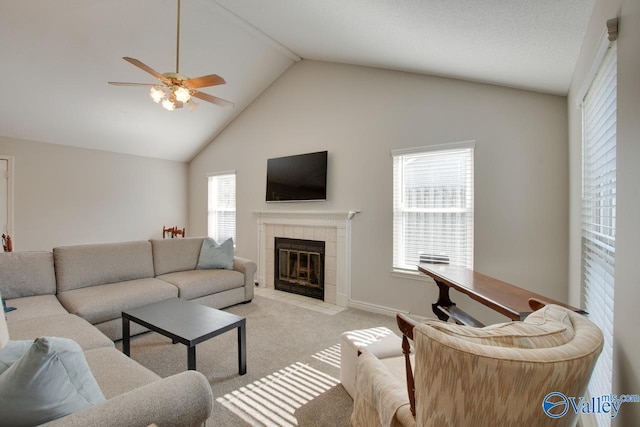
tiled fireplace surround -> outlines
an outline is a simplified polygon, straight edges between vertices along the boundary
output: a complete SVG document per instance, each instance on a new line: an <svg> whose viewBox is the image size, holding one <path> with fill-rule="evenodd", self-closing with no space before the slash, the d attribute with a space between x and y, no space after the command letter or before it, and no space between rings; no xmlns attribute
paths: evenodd
<svg viewBox="0 0 640 427"><path fill-rule="evenodd" d="M334 212L262 211L255 212L258 230L258 282L261 287L274 289L274 249L276 237L325 241L325 268L324 301L338 306L347 307L350 286L351 244L349 212Z"/></svg>

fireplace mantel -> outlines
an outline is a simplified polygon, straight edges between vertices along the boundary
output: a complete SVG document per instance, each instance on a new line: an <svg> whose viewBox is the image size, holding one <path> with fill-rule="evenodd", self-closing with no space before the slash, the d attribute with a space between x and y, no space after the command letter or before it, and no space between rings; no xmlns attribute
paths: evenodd
<svg viewBox="0 0 640 427"><path fill-rule="evenodd" d="M294 224L298 222L302 225L306 225L312 222L318 226L325 224L329 224L334 225L346 221L350 221L356 213L360 213L360 210L348 211L275 211L269 210L267 211L254 211L254 214L258 217L258 221L262 220L277 224Z"/></svg>
<svg viewBox="0 0 640 427"><path fill-rule="evenodd" d="M301 238L315 240L321 240L327 242L328 253L326 258L327 278L325 285L325 301L347 307L350 292L351 272L351 220L359 211L281 211L270 210L266 211L255 211L258 235L258 270L257 274L258 282L261 287L273 288L272 276L274 237Z"/></svg>

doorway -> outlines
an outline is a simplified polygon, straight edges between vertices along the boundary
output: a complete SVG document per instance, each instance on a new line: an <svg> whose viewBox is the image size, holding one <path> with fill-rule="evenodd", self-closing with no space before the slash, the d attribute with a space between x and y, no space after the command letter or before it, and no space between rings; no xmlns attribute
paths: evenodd
<svg viewBox="0 0 640 427"><path fill-rule="evenodd" d="M10 235L13 239L13 185L12 181L13 175L13 157L0 155L0 234ZM1 245L0 246L0 251L4 251Z"/></svg>

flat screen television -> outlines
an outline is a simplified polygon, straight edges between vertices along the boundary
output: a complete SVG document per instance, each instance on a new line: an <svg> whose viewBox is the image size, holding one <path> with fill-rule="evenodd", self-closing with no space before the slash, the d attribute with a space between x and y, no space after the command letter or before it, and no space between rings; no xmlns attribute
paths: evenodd
<svg viewBox="0 0 640 427"><path fill-rule="evenodd" d="M267 164L267 173L266 202L322 201L326 201L327 165L328 151L318 152L268 159Z"/></svg>

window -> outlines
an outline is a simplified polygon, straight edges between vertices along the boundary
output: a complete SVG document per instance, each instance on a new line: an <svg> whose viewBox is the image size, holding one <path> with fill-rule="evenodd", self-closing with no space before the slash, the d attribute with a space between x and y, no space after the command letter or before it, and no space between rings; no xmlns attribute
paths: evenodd
<svg viewBox="0 0 640 427"><path fill-rule="evenodd" d="M593 397L611 393L612 382L613 322L616 215L616 110L617 88L616 46L614 42L609 48L582 102L583 126L583 162L581 276L584 305L590 319L600 327L604 335L604 347L595 367L589 386L589 392ZM597 420L599 425L610 425L610 417L605 414Z"/></svg>
<svg viewBox="0 0 640 427"><path fill-rule="evenodd" d="M473 238L474 198L473 165L474 142L464 142L430 147L392 151L393 161L393 222L394 232L393 265L394 269L406 269L414 271L422 256L446 256L451 264L473 268Z"/></svg>
<svg viewBox="0 0 640 427"><path fill-rule="evenodd" d="M218 174L211 174L208 178L208 236L220 243L229 238L233 238L234 243L236 240L236 182L235 172L226 172Z"/></svg>

